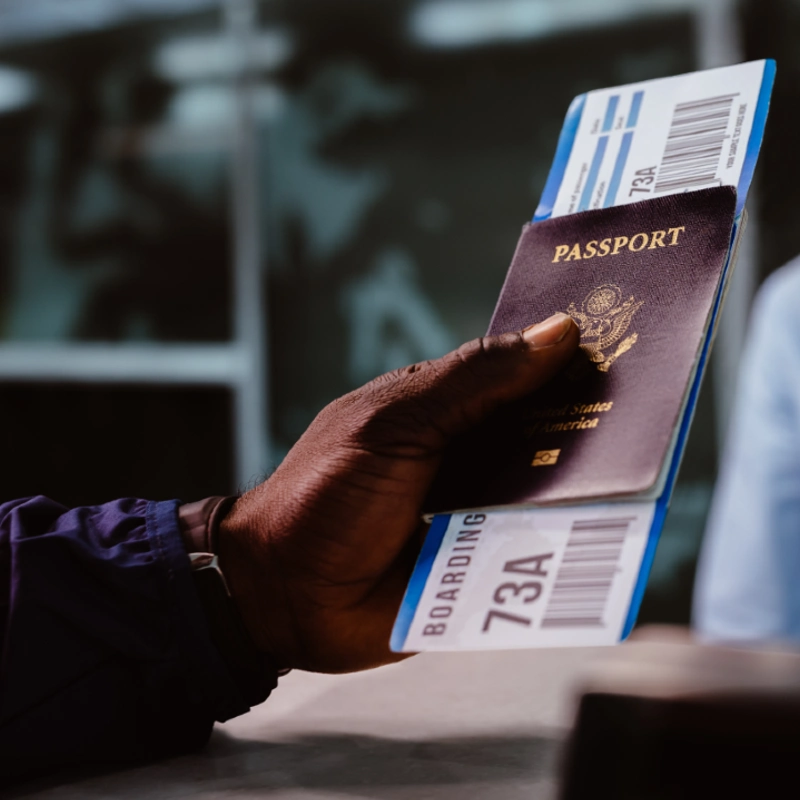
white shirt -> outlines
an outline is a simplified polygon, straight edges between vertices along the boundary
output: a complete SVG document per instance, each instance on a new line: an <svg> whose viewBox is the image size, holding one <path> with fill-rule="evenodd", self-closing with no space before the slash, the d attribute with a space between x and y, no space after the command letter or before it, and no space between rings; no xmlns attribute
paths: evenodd
<svg viewBox="0 0 800 800"><path fill-rule="evenodd" d="M772 275L762 286L755 304L749 339L741 370L737 399L724 459L709 518L695 586L693 624L705 639L721 641L800 640L800 257Z"/></svg>

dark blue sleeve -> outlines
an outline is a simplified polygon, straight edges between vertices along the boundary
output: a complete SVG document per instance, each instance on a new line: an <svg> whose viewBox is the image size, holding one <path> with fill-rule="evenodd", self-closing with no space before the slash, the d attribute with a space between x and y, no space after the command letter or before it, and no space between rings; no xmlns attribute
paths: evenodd
<svg viewBox="0 0 800 800"><path fill-rule="evenodd" d="M96 507L68 509L42 496L0 504L0 777L36 774L64 765L129 762L185 752L204 745L215 719L223 720L248 710L211 640L192 578L178 524L177 501L157 503L128 498Z"/></svg>

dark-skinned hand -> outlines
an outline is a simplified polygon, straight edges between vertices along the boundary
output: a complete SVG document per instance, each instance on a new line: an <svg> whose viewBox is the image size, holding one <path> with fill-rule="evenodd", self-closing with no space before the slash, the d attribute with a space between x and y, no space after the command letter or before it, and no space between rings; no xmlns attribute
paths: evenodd
<svg viewBox="0 0 800 800"><path fill-rule="evenodd" d="M522 332L474 340L439 359L407 367L379 377L324 408L272 476L237 501L220 526L219 559L234 598L257 646L278 666L325 672L348 672L386 664L404 657L389 650L390 631L420 547L422 506L449 442L505 403L534 391L568 362L578 345L579 331L569 316L559 314Z"/></svg>

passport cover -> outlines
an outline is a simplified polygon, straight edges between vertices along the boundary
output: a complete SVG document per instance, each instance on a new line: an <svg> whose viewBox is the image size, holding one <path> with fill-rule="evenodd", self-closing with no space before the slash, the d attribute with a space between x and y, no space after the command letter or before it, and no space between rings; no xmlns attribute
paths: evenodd
<svg viewBox="0 0 800 800"><path fill-rule="evenodd" d="M593 210L525 225L488 331L492 335L519 330L558 311L569 313L582 329L580 354L554 381L520 402L505 407L476 430L470 432L448 452L428 504L432 511L518 505L544 505L638 496L656 487L683 409L727 261L736 206L736 191L731 187L717 187L603 209Z"/></svg>

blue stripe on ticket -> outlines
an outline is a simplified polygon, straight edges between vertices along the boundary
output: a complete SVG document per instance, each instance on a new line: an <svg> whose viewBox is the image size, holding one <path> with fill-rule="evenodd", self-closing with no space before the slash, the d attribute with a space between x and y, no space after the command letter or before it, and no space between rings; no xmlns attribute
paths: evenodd
<svg viewBox="0 0 800 800"><path fill-rule="evenodd" d="M609 136L599 136L595 151L580 201L578 211L583 211L589 208L590 204L606 149Z"/></svg>
<svg viewBox="0 0 800 800"><path fill-rule="evenodd" d="M602 130L605 133L611 130L620 98L620 95L613 95L609 97L604 119Z"/></svg>
<svg viewBox="0 0 800 800"><path fill-rule="evenodd" d="M634 93L627 121L626 127L631 128L635 127L638 121L640 111L644 94L643 89Z"/></svg>
<svg viewBox="0 0 800 800"><path fill-rule="evenodd" d="M435 515L428 532L426 538L418 558L392 631L390 647L393 652L401 652L402 650L437 554L440 548L452 515Z"/></svg>
<svg viewBox="0 0 800 800"><path fill-rule="evenodd" d="M633 131L628 131L623 136L606 196L603 206L605 208L615 205L616 197L630 150L633 135Z"/></svg>
<svg viewBox="0 0 800 800"><path fill-rule="evenodd" d="M541 221L550 217L568 164L586 100L586 94L576 96L570 105L559 137L556 152L541 199L533 217L534 222Z"/></svg>
<svg viewBox="0 0 800 800"><path fill-rule="evenodd" d="M737 190L739 200L737 205L736 214L740 214L744 206L763 139L772 90L775 78L776 64L773 59L766 59L763 72L762 82L744 162Z"/></svg>

